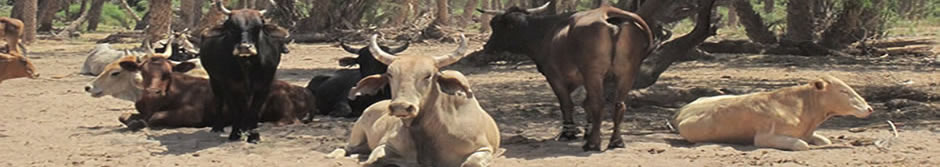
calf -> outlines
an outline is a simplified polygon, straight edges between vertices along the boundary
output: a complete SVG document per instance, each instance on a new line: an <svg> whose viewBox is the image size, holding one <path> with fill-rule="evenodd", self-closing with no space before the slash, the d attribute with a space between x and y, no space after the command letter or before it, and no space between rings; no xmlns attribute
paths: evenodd
<svg viewBox="0 0 940 167"><path fill-rule="evenodd" d="M393 164L401 166L439 166L443 167L462 166L488 166L496 155L500 142L499 131L495 122L481 107L471 91L469 81L458 71L439 71L440 68L456 62L466 54L466 40L462 35L460 45L453 54L432 57L412 55L394 56L381 50L376 43L376 35L372 35L370 50L378 61L389 66L386 73L373 75L363 78L351 92L350 97L360 94L375 94L387 84L391 85L392 96L390 100L381 101L368 107L360 118L354 125L346 149L353 153L372 152L364 165L376 165Z"/></svg>
<svg viewBox="0 0 940 167"><path fill-rule="evenodd" d="M141 91L143 91L141 84L142 76L136 71L128 71L121 68L119 64L122 62L140 62L140 59L147 59L150 57L141 58L137 56L126 56L105 66L103 72L85 86L84 90L92 96L96 98L110 95L111 96L120 99L135 102L139 99ZM197 66L193 69L186 72L184 74L191 76L203 78L208 78L208 76L198 60L186 61ZM183 62L175 62L171 61L175 65Z"/></svg>
<svg viewBox="0 0 940 167"><path fill-rule="evenodd" d="M139 63L135 61L123 61L119 63L121 68L127 71L138 72L142 75L142 83L143 91L135 105L140 114L122 116L119 120L127 125L129 129L136 130L146 127L166 126L171 127L200 127L231 124L229 117L233 114L226 110L218 110L213 107L217 102L210 96L205 96L212 93L207 79L180 74L195 67L194 63L186 62L174 65L164 56L154 56ZM279 81L272 85L271 97L265 103L264 111L260 112L260 122L276 122L278 126L299 122L299 119L307 117L315 111L313 95L302 87L295 86Z"/></svg>
<svg viewBox="0 0 940 167"><path fill-rule="evenodd" d="M390 98L390 92L388 86L375 95L365 95L358 97L354 100L347 99L345 95L349 94L349 91L360 79L370 75L386 73L387 65L383 64L375 59L369 51L367 46L359 49L354 48L343 43L339 43L346 52L357 54L357 57L346 57L339 60L340 66L348 66L359 65L359 69L355 70L345 69L338 70L333 72L316 76L309 82L307 87L318 96L317 105L322 115L330 115L342 117L358 117L366 107L379 101ZM402 52L408 48L409 42L399 48L391 48L379 45L381 49L392 54L396 54Z"/></svg>
<svg viewBox="0 0 940 167"><path fill-rule="evenodd" d="M0 53L0 82L1 84L4 80L24 77L33 78L38 78L39 75L35 72L35 68L31 62L25 57L19 53L16 52L12 53Z"/></svg>
<svg viewBox="0 0 940 167"><path fill-rule="evenodd" d="M678 125L679 132L682 137L691 142L742 143L753 144L759 147L766 147L790 150L809 150L808 143L816 145L826 145L832 143L826 137L814 132L819 125L832 116L839 116L850 115L860 118L868 117L874 111L862 97L857 94L852 88L839 79L830 76L826 76L805 85L783 88L769 92L762 92L740 95L726 95L700 98L681 108L675 120Z"/></svg>
<svg viewBox="0 0 940 167"><path fill-rule="evenodd" d="M14 54L15 51L16 54L25 55L26 53L26 49L20 41L19 41L23 34L23 30L24 24L21 20L13 18L7 17L0 17L0 35L6 43L6 52L3 53Z"/></svg>

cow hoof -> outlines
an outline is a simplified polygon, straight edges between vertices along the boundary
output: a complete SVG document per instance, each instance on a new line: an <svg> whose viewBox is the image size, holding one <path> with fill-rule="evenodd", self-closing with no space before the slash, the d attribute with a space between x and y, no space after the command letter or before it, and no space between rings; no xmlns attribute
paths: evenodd
<svg viewBox="0 0 940 167"><path fill-rule="evenodd" d="M234 132L230 134L228 138L229 141L240 141L241 137L241 135L237 133L234 133Z"/></svg>
<svg viewBox="0 0 940 167"><path fill-rule="evenodd" d="M564 127L558 137L557 140L562 141L570 141L578 139L577 135L581 133L581 132L582 131L575 127Z"/></svg>
<svg viewBox="0 0 940 167"><path fill-rule="evenodd" d="M134 131L138 131L146 127L147 126L146 123L141 120L130 120L125 124L129 130Z"/></svg>
<svg viewBox="0 0 940 167"><path fill-rule="evenodd" d="M586 143L583 147L582 147L585 152L590 151L601 151L601 149L599 145L599 144Z"/></svg>
<svg viewBox="0 0 940 167"><path fill-rule="evenodd" d="M608 145L607 149L621 148L625 148L625 143L624 145L623 141L613 141Z"/></svg>
<svg viewBox="0 0 940 167"><path fill-rule="evenodd" d="M214 127L212 127L210 131L210 132L215 133L224 133L224 128Z"/></svg>
<svg viewBox="0 0 940 167"><path fill-rule="evenodd" d="M260 140L260 134L256 132L253 132L249 133L247 140L248 143L257 144Z"/></svg>

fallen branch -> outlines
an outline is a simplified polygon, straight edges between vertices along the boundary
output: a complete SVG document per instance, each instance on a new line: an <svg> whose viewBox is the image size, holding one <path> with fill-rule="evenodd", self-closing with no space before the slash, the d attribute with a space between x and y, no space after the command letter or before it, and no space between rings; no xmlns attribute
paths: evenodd
<svg viewBox="0 0 940 167"><path fill-rule="evenodd" d="M926 121L908 122L903 122L895 123L891 122L890 124L882 124L872 125L848 129L849 132L857 133L862 132L864 132L870 129L882 128L891 127L896 131L896 126L905 126L926 125L940 125L940 120L930 120Z"/></svg>

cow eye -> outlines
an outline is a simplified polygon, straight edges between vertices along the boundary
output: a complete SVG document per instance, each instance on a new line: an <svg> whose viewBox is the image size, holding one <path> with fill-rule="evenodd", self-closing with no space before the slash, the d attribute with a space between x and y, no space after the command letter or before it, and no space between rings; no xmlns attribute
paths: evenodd
<svg viewBox="0 0 940 167"><path fill-rule="evenodd" d="M424 78L427 80L431 80L432 79L434 75L433 74L429 74Z"/></svg>
<svg viewBox="0 0 940 167"><path fill-rule="evenodd" d="M117 76L121 73L119 71L117 72L113 72L109 75L113 76Z"/></svg>

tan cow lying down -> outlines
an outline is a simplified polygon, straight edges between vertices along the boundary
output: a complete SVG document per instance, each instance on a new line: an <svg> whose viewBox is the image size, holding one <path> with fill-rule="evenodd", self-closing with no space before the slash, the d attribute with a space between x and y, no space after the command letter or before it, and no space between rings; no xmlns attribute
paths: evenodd
<svg viewBox="0 0 940 167"><path fill-rule="evenodd" d="M390 100L381 101L368 107L353 127L346 149L351 153L371 153L364 166L384 166L388 164L403 166L429 166L442 167L465 166L488 166L496 155L500 142L499 132L494 120L482 109L473 95L468 80L458 71L439 71L439 68L456 62L465 55L466 39L461 36L461 45L454 54L435 57L411 55L393 56L380 50L373 35L370 50L377 60L389 65L387 73L373 75L363 78L350 93L354 97L356 93L373 94L382 89L389 82L391 86L392 96Z"/></svg>
<svg viewBox="0 0 940 167"><path fill-rule="evenodd" d="M752 143L756 146L792 150L809 150L808 143L816 145L826 145L831 144L830 140L823 136L814 132L819 125L832 116L843 116L850 115L860 118L868 117L874 111L862 97L857 94L852 88L839 79L830 76L826 76L805 85L783 88L769 92L762 92L739 95L726 95L700 98L681 108L675 120L678 124L680 135L688 141L697 143L704 142L745 144Z"/></svg>
<svg viewBox="0 0 940 167"><path fill-rule="evenodd" d="M98 74L96 78L85 86L85 91L87 92L93 97L97 98L109 95L115 98L135 102L139 99L142 89L141 84L142 76L136 71L128 71L121 68L119 63L125 61L131 61L140 62L141 57L132 55L123 57L105 66L102 73ZM195 69L191 70L183 74L191 76L203 78L209 78L198 59L194 59L190 61L186 61L196 65ZM178 62L174 62L174 64L179 64Z"/></svg>

